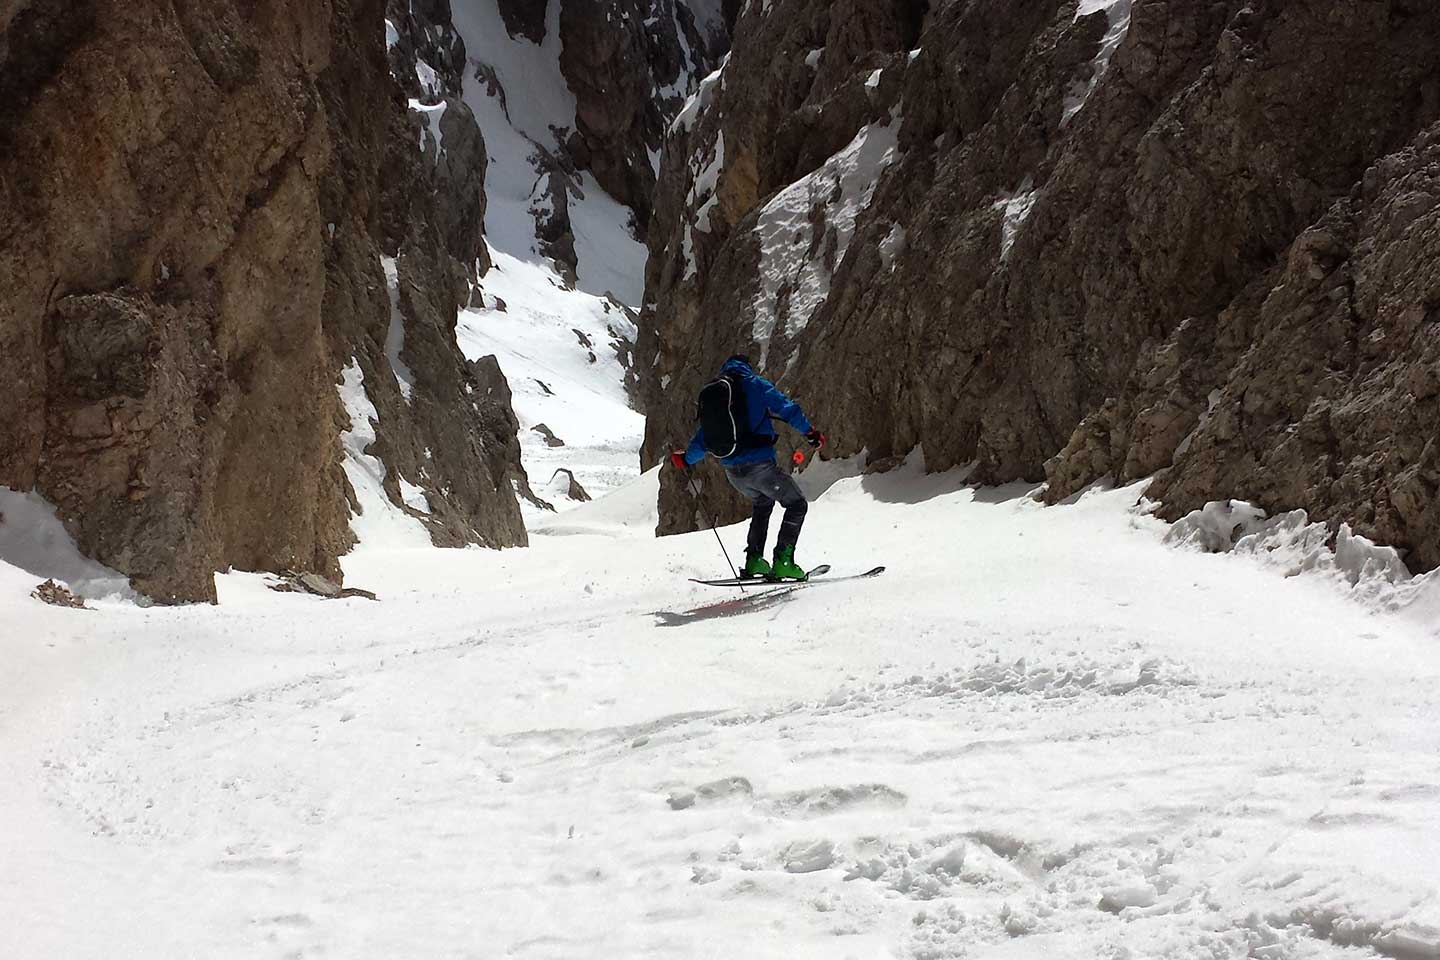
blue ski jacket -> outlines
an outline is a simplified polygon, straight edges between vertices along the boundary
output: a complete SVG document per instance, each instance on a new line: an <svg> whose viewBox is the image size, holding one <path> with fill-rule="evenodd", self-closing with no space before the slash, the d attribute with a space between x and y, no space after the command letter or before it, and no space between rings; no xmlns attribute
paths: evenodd
<svg viewBox="0 0 1440 960"><path fill-rule="evenodd" d="M751 422L745 426L749 433L764 439L776 438L777 434L771 422L772 417L782 420L801 433L810 433L814 428L799 405L742 361L732 358L722 367L721 374L737 374L745 392L746 408ZM731 456L721 460L722 466L731 467L776 459L772 444L755 448L742 450ZM686 463L693 466L708 456L702 428L696 431L685 453Z"/></svg>

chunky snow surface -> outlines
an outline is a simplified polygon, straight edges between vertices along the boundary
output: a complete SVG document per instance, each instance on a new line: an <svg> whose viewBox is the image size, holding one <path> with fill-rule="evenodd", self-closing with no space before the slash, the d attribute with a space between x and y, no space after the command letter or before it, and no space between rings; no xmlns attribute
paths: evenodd
<svg viewBox="0 0 1440 960"><path fill-rule="evenodd" d="M1017 489L966 490L954 476L847 477L836 469L812 511L800 556L848 572L887 561L883 578L749 596L687 584L724 569L710 533L653 540L655 474L552 521L527 551L365 551L346 559L348 582L379 591L381 603L269 593L257 575L220 577L222 607L146 609L110 602L91 612L53 610L8 589L0 595L0 880L0 955L12 960L136 957L715 958L1366 958L1369 943L1433 945L1440 934L1440 636L1400 616L1370 612L1317 575L1286 578L1255 560L1165 547L1162 525L1129 509L1137 490L1089 493L1073 505L1042 509Z"/></svg>

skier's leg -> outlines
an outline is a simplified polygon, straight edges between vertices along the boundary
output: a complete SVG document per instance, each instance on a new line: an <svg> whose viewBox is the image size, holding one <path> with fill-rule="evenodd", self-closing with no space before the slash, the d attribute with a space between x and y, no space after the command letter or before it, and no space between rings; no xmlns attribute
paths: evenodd
<svg viewBox="0 0 1440 960"><path fill-rule="evenodd" d="M757 482L757 468L765 465L761 464L726 468L727 478L734 488L752 501L752 517L748 535L746 553L750 556L763 556L775 500L768 492L764 482ZM769 479L760 470L760 481Z"/></svg>
<svg viewBox="0 0 1440 960"><path fill-rule="evenodd" d="M762 494L753 501L752 517L747 540L747 555L756 556L763 556L768 535L768 529L774 506L776 501Z"/></svg>
<svg viewBox="0 0 1440 960"><path fill-rule="evenodd" d="M777 539L777 549L785 547L793 549L797 544L808 510L808 502L793 479L787 475L782 474L784 482L781 496L776 497L784 508L784 513Z"/></svg>
<svg viewBox="0 0 1440 960"><path fill-rule="evenodd" d="M776 463L772 461L762 464L757 474L749 479L750 483L772 501L780 503L785 510L776 545L777 551L782 548L793 548L797 543L808 509L808 502L792 477L782 471Z"/></svg>

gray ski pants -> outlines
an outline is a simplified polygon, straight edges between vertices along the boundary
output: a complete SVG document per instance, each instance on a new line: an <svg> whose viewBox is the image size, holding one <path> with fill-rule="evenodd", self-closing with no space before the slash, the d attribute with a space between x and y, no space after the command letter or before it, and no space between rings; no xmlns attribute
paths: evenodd
<svg viewBox="0 0 1440 960"><path fill-rule="evenodd" d="M724 468L732 486L753 502L753 509L747 544L747 553L763 555L771 516L777 501L785 509L775 549L796 546L809 504L793 479L782 471L775 459Z"/></svg>

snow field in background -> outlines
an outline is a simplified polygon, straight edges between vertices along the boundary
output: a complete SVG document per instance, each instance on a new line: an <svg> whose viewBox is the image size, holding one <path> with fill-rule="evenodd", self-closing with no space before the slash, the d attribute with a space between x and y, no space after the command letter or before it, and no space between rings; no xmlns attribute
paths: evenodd
<svg viewBox="0 0 1440 960"><path fill-rule="evenodd" d="M545 42L538 46L524 39L510 39L494 0L466 0L454 4L453 21L465 42L470 66L466 73L463 96L482 129L490 159L486 177L486 237L492 246L520 259L539 264L545 262L538 252L532 208L546 200L543 194L546 184L535 161L537 146L555 152L560 139L574 126L576 102L560 70L559 4L550 4ZM580 289L597 297L610 293L636 308L643 293L645 250L629 230L629 211L607 195L588 172L576 177L576 190L569 193L570 216L575 235ZM493 69L501 87L492 94L488 82L475 76L480 64Z"/></svg>
<svg viewBox="0 0 1440 960"><path fill-rule="evenodd" d="M485 276L486 308L461 311L455 335L463 353L471 359L495 353L512 391L525 467L537 493L560 467L571 469L593 497L633 480L638 471L638 451L644 432L644 417L629 406L623 388L624 369L611 346L611 329L634 341L634 322L617 306L577 290L565 290L552 269L491 249L495 267ZM531 427L545 423L566 446L551 449ZM529 523L535 519L531 505L521 501ZM594 347L582 347L577 329ZM567 501L555 501L558 510L573 506ZM494 296L505 303L505 310L498 309Z"/></svg>
<svg viewBox="0 0 1440 960"><path fill-rule="evenodd" d="M10 683L0 753L0 915L27 918L0 928L6 958L145 956L543 957L952 958L1328 958L1366 956L1320 937L1433 936L1440 879L1440 745L1435 638L1343 600L1323 577L1284 578L1245 561L1164 547L1164 525L1130 509L1138 489L1085 494L1075 505L1041 509L1022 488L964 489L955 476L857 476L849 463L823 466L800 554L845 572L885 561L891 570L877 581L799 588L751 614L660 628L651 611L680 612L730 596L684 582L724 567L710 532L653 540L655 472L603 500L549 520L529 551L364 551L346 558L347 582L379 591L380 604L269 594L248 574L220 578L224 607L65 613L0 595L3 612L51 645L0 635Z"/></svg>
<svg viewBox="0 0 1440 960"><path fill-rule="evenodd" d="M556 468L569 468L593 496L635 478L644 419L627 405L623 387L624 370L612 346L617 335L635 341L634 323L606 295L636 309L642 296L646 250L630 231L631 212L603 191L590 173L578 174L565 189L577 260L577 286L571 287L538 248L534 209L554 209L539 150L553 151L574 122L576 103L560 71L559 4L551 5L543 44L509 37L494 0L467 0L454 4L454 22L465 41L469 63L463 93L483 132L488 152L486 234L495 267L481 279L484 307L461 311L457 342L469 360L495 353L513 393L524 465L534 489L543 497ZM530 428L544 422L567 445L552 449ZM493 69L499 89L476 75L481 65ZM545 514L521 500L528 525ZM574 504L559 498L553 505L563 510ZM592 344L584 347L576 330Z"/></svg>

